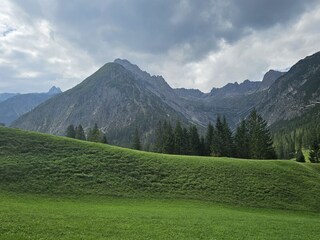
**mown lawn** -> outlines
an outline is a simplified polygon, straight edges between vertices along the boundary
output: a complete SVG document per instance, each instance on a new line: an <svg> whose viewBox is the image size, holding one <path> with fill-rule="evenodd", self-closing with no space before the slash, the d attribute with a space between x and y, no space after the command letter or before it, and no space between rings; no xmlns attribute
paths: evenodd
<svg viewBox="0 0 320 240"><path fill-rule="evenodd" d="M246 239L319 239L320 215L315 213L298 212L278 210L267 210L232 207L197 201L132 199L101 197L62 197L53 197L34 195L6 193L0 192L0 239L10 239L14 240L25 239L125 239Z"/></svg>

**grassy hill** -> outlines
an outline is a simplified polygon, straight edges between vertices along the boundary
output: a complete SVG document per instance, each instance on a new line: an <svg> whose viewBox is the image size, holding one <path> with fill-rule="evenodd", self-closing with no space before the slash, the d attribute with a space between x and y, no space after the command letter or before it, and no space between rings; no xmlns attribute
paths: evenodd
<svg viewBox="0 0 320 240"><path fill-rule="evenodd" d="M133 198L143 198L194 199L243 206L320 211L320 166L312 164L302 164L291 161L247 160L220 158L164 155L137 151L101 144L85 142L72 139L0 127L0 190L5 192L28 193L37 193L53 195L100 195Z"/></svg>

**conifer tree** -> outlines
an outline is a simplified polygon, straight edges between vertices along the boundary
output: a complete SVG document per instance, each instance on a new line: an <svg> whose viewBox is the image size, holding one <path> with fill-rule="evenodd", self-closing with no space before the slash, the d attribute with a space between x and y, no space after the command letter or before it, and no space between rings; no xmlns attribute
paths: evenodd
<svg viewBox="0 0 320 240"><path fill-rule="evenodd" d="M218 116L216 122L214 130L214 136L215 136L213 140L212 151L212 155L217 156L222 156L223 152L222 153L223 145L222 141L223 135L223 124L222 124L220 116Z"/></svg>
<svg viewBox="0 0 320 240"><path fill-rule="evenodd" d="M188 155L189 153L189 134L187 128L184 127L182 131L182 139L181 154L184 155Z"/></svg>
<svg viewBox="0 0 320 240"><path fill-rule="evenodd" d="M249 131L247 127L247 124L245 120L242 120L240 124L238 126L234 137L235 149L235 156L239 158L250 158L249 153Z"/></svg>
<svg viewBox="0 0 320 240"><path fill-rule="evenodd" d="M249 136L250 142L249 140L250 150L250 157L256 159L271 159L276 157L271 136L269 130L268 130L266 121L262 119L262 117L255 111L257 110L253 110L250 114L247 121L248 125L249 132Z"/></svg>
<svg viewBox="0 0 320 240"><path fill-rule="evenodd" d="M140 150L141 150L141 148L140 137L139 132L137 128L136 127L134 132L133 139L133 149Z"/></svg>
<svg viewBox="0 0 320 240"><path fill-rule="evenodd" d="M190 127L189 132L189 136L190 150L189 150L191 155L199 155L200 151L200 141L198 131L196 127L194 125Z"/></svg>
<svg viewBox="0 0 320 240"><path fill-rule="evenodd" d="M223 119L223 141L224 145L223 152L223 156L231 157L234 156L234 145L233 141L232 132L228 125L228 124L225 117Z"/></svg>
<svg viewBox="0 0 320 240"><path fill-rule="evenodd" d="M76 134L75 130L74 125L73 126L72 124L68 126L66 132L66 137L73 138L75 138Z"/></svg>
<svg viewBox="0 0 320 240"><path fill-rule="evenodd" d="M178 120L175 127L174 134L174 153L177 154L182 154L183 142L183 129L182 129L180 121Z"/></svg>
<svg viewBox="0 0 320 240"><path fill-rule="evenodd" d="M305 162L305 158L303 153L300 147L296 154L296 161L299 162Z"/></svg>
<svg viewBox="0 0 320 240"><path fill-rule="evenodd" d="M104 143L102 142L106 141L106 137L104 140L104 136L105 136L102 131L100 131L97 124L95 124L93 129L89 129L88 134L87 140L93 142L97 142Z"/></svg>
<svg viewBox="0 0 320 240"><path fill-rule="evenodd" d="M157 125L157 127L155 131L155 152L163 153L164 137L163 125L161 121L159 121Z"/></svg>
<svg viewBox="0 0 320 240"><path fill-rule="evenodd" d="M75 138L81 140L86 140L86 136L85 135L84 130L81 124L80 125L79 124L77 128L76 126L75 133Z"/></svg>
<svg viewBox="0 0 320 240"><path fill-rule="evenodd" d="M105 144L108 144L108 142L106 134L103 134L102 141L101 142Z"/></svg>
<svg viewBox="0 0 320 240"><path fill-rule="evenodd" d="M205 139L202 135L200 138L200 140L199 155L202 156L206 156L207 154L207 147Z"/></svg>
<svg viewBox="0 0 320 240"><path fill-rule="evenodd" d="M209 155L208 156L212 154L212 147L214 143L214 128L210 121L207 128L207 131L205 139L205 155Z"/></svg>
<svg viewBox="0 0 320 240"><path fill-rule="evenodd" d="M314 140L312 145L310 151L309 159L311 163L319 163L320 161L320 156L319 145L317 141L315 140Z"/></svg>
<svg viewBox="0 0 320 240"><path fill-rule="evenodd" d="M163 139L163 153L171 154L174 153L174 137L173 130L171 124L165 121L163 125L163 130L164 134Z"/></svg>
<svg viewBox="0 0 320 240"><path fill-rule="evenodd" d="M219 115L217 118L214 134L213 146L212 147L214 156L220 156L229 157L233 156L233 142L232 133L229 127L225 118L225 116L221 122L221 119Z"/></svg>

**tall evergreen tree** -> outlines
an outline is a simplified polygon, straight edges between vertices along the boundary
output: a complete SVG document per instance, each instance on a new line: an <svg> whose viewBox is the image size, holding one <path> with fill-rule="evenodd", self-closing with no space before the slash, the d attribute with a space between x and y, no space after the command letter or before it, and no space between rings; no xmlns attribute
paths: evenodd
<svg viewBox="0 0 320 240"><path fill-rule="evenodd" d="M189 154L189 145L190 147L189 140L189 133L187 129L187 128L184 127L182 131L182 140L181 153L182 155L186 155Z"/></svg>
<svg viewBox="0 0 320 240"><path fill-rule="evenodd" d="M223 135L223 125L220 116L218 116L216 122L214 132L214 136L212 148L212 155L217 156L223 156L223 141L222 143Z"/></svg>
<svg viewBox="0 0 320 240"><path fill-rule="evenodd" d="M197 127L193 125L189 129L189 136L190 150L190 155L199 155L200 153L200 141L198 132Z"/></svg>
<svg viewBox="0 0 320 240"><path fill-rule="evenodd" d="M73 138L75 138L76 134L75 130L74 125L73 126L72 124L68 126L66 132L66 137Z"/></svg>
<svg viewBox="0 0 320 240"><path fill-rule="evenodd" d="M319 143L315 140L314 140L312 145L311 146L309 158L310 162L315 163L319 163L320 161L320 156Z"/></svg>
<svg viewBox="0 0 320 240"><path fill-rule="evenodd" d="M161 121L159 121L156 128L155 133L155 152L163 153L164 139L164 134L163 125Z"/></svg>
<svg viewBox="0 0 320 240"><path fill-rule="evenodd" d="M269 130L268 130L266 121L262 119L262 117L255 111L257 110L253 110L250 114L247 121L248 124L250 144L250 157L256 159L271 159L276 158L276 157L271 136Z"/></svg>
<svg viewBox="0 0 320 240"><path fill-rule="evenodd" d="M207 147L205 139L206 138L202 136L201 135L200 140L199 155L202 156L206 156L207 154Z"/></svg>
<svg viewBox="0 0 320 240"><path fill-rule="evenodd" d="M102 138L101 143L108 144L108 142L106 134L105 135L104 133Z"/></svg>
<svg viewBox="0 0 320 240"><path fill-rule="evenodd" d="M234 156L234 144L233 139L232 132L227 122L225 116L223 119L223 143L224 141L223 147L224 145L223 152L223 156L231 157Z"/></svg>
<svg viewBox="0 0 320 240"><path fill-rule="evenodd" d="M84 130L81 124L80 125L79 124L77 128L76 126L75 133L75 138L81 140L86 140L86 136L85 135Z"/></svg>
<svg viewBox="0 0 320 240"><path fill-rule="evenodd" d="M183 129L182 129L180 121L178 120L175 127L174 134L174 153L177 154L182 154L183 142Z"/></svg>
<svg viewBox="0 0 320 240"><path fill-rule="evenodd" d="M214 128L210 121L207 128L207 131L205 139L205 155L209 155L208 156L212 154L212 147L214 143Z"/></svg>
<svg viewBox="0 0 320 240"><path fill-rule="evenodd" d="M103 143L107 140L104 133L100 130L99 129L97 124L95 124L94 127L95 128L89 129L88 134L87 140L93 142L98 142Z"/></svg>
<svg viewBox="0 0 320 240"><path fill-rule="evenodd" d="M164 136L163 139L163 153L171 154L174 153L174 137L173 130L171 124L165 121L163 125Z"/></svg>
<svg viewBox="0 0 320 240"><path fill-rule="evenodd" d="M297 151L296 156L296 161L299 162L305 162L305 158L303 153L301 149L301 148Z"/></svg>
<svg viewBox="0 0 320 240"><path fill-rule="evenodd" d="M235 151L235 156L239 158L250 158L249 153L249 131L247 127L247 124L245 120L242 120L240 124L238 126L234 137Z"/></svg>
<svg viewBox="0 0 320 240"><path fill-rule="evenodd" d="M133 149L140 150L141 150L141 145L139 132L137 128L136 127L134 132L133 139Z"/></svg>
<svg viewBox="0 0 320 240"><path fill-rule="evenodd" d="M233 156L233 142L232 133L229 127L225 118L225 116L222 121L219 115L217 118L214 134L213 146L212 147L214 156L220 156L229 157Z"/></svg>

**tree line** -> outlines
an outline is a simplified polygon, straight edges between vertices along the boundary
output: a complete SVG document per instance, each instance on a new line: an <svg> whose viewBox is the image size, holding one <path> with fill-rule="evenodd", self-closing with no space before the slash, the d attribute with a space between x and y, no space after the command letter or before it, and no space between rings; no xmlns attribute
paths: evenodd
<svg viewBox="0 0 320 240"><path fill-rule="evenodd" d="M72 124L67 127L65 136L71 138L82 140L85 140L93 142L98 142L107 144L108 143L106 134L105 134L99 129L97 124L94 125L94 127L89 129L87 135L86 135L84 130L81 124L75 127L73 124Z"/></svg>
<svg viewBox="0 0 320 240"><path fill-rule="evenodd" d="M174 127L168 121L159 122L155 132L156 136L155 151L162 153L184 155L216 156L223 157L233 157L251 159L275 159L276 157L275 151L273 147L273 142L265 120L254 110L253 110L247 119L241 121L234 133L233 134L228 124L226 118L218 116L214 127L210 122L207 128L206 135L201 137L196 126L184 127L181 124L178 120Z"/></svg>
<svg viewBox="0 0 320 240"><path fill-rule="evenodd" d="M282 159L291 159L296 157L297 161L304 162L305 160L303 154L302 149L306 149L310 151L309 158L310 162L316 163L320 161L320 155L319 151L320 141L320 106L316 106L302 116L289 121L285 121L281 122L274 126L272 130L273 134L274 145L276 150L277 155Z"/></svg>

